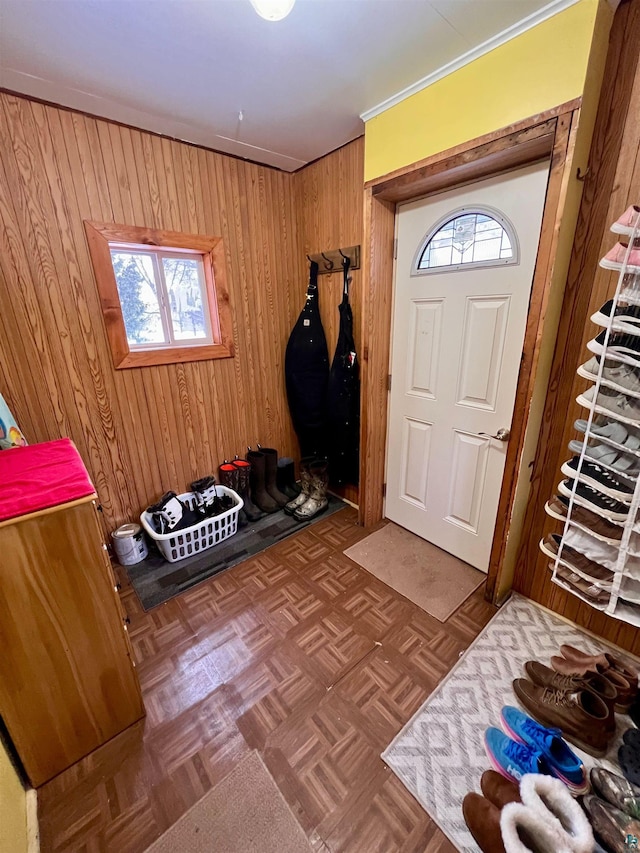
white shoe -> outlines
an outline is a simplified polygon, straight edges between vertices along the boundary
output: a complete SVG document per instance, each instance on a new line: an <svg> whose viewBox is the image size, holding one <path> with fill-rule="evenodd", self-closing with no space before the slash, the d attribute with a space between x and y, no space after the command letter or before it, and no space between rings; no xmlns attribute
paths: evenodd
<svg viewBox="0 0 640 853"><path fill-rule="evenodd" d="M601 438L609 441L626 451L636 451L640 450L640 438L636 433L636 429L630 429L617 421L608 421L607 423L601 424L592 422L590 430L591 433ZM583 419L579 419L574 422L575 429L579 432L585 433L587 426L587 420Z"/></svg>
<svg viewBox="0 0 640 853"><path fill-rule="evenodd" d="M564 783L554 777L538 774L526 774L520 782L520 793L523 805L536 814L545 825L554 829L557 835L572 853L592 853L595 843L592 828L583 810L573 798Z"/></svg>
<svg viewBox="0 0 640 853"><path fill-rule="evenodd" d="M610 229L613 233L631 236L635 230L640 230L640 206L636 205L631 205L611 227Z"/></svg>

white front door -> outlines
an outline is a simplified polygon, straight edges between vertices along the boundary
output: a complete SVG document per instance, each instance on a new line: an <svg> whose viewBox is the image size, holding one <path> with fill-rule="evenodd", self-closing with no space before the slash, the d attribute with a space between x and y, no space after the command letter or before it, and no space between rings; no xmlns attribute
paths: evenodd
<svg viewBox="0 0 640 853"><path fill-rule="evenodd" d="M483 571L487 572L508 443L491 437L510 429L548 175L548 163L538 164L399 207L397 219L397 249L392 336L390 411L387 452L386 517Z"/></svg>

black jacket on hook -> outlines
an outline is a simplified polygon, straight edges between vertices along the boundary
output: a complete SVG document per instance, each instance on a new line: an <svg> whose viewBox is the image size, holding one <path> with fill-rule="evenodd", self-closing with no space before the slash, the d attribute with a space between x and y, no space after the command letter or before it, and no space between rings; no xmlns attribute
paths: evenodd
<svg viewBox="0 0 640 853"><path fill-rule="evenodd" d="M288 401L293 424L299 439L302 457L309 456L325 457L327 453L327 433L326 426L327 404L327 388L329 377L329 357L326 339L320 316L317 284L318 264L311 261L309 282L305 305L291 333L285 352L285 373Z"/></svg>
<svg viewBox="0 0 640 853"><path fill-rule="evenodd" d="M343 299L339 307L340 317L340 326L336 349L330 372L327 400L329 443L329 466L331 482L336 485L348 483L357 484L359 475L360 390L359 367L353 333L353 317L349 299L349 263L346 259L343 265Z"/></svg>

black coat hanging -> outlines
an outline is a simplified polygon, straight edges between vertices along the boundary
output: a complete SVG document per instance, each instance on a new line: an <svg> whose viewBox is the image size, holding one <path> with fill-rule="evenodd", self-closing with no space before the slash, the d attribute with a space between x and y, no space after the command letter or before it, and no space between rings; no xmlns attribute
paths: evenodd
<svg viewBox="0 0 640 853"><path fill-rule="evenodd" d="M327 409L327 388L329 377L329 357L326 339L320 316L317 284L318 264L312 261L305 305L290 335L285 354L285 373L288 401L293 424L299 439L302 457L325 457L327 453L326 413Z"/></svg>
<svg viewBox="0 0 640 853"><path fill-rule="evenodd" d="M328 406L329 460L331 482L336 485L342 485L348 483L357 484L359 475L360 392L359 366L353 333L353 317L349 299L349 257L344 257L343 262L343 298L339 307L340 317L339 335L330 373L327 400Z"/></svg>

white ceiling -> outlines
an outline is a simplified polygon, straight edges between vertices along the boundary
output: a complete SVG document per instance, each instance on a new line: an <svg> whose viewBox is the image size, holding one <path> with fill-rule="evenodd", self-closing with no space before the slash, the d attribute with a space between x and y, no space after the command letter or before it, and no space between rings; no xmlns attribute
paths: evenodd
<svg viewBox="0 0 640 853"><path fill-rule="evenodd" d="M572 0L413 0L298 0L287 19L270 23L258 17L248 0L0 0L0 86L5 88L289 170L293 170L362 134L361 116L423 78L430 79L476 55L576 1Z"/></svg>

